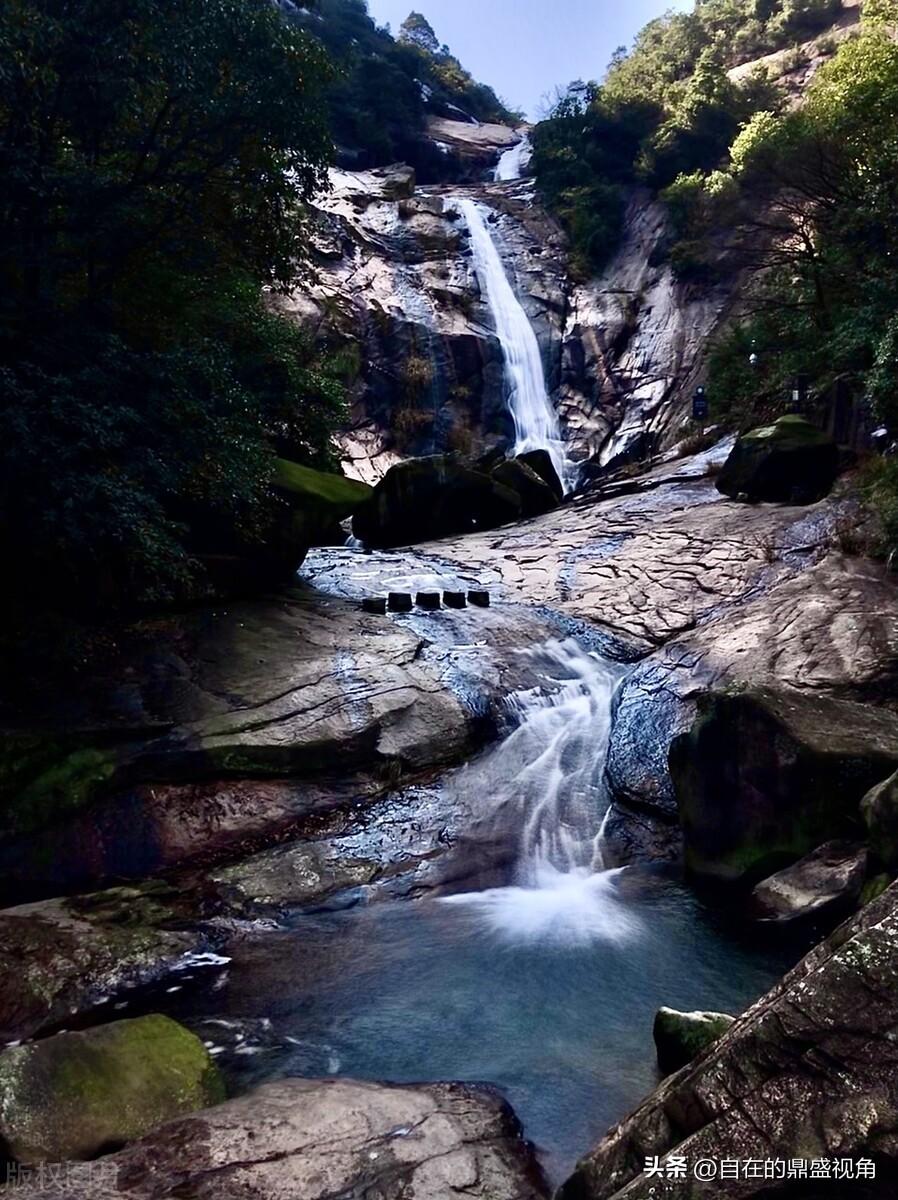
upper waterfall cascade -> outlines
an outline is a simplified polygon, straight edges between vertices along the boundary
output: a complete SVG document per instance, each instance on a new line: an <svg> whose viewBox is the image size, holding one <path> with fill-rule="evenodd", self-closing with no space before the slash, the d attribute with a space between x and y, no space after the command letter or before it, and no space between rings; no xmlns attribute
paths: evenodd
<svg viewBox="0 0 898 1200"><path fill-rule="evenodd" d="M520 141L510 149L504 152L500 157L494 173L494 181L499 182L510 182L520 179L524 169L529 163L532 157L533 151L532 145L528 136L524 135Z"/></svg>
<svg viewBox="0 0 898 1200"><path fill-rule="evenodd" d="M474 266L485 299L493 316L503 356L509 407L515 426L515 455L537 449L548 451L565 491L571 491L576 481L576 469L567 456L558 418L549 398L540 348L535 332L510 282L487 224L489 209L468 198L461 198L457 203L470 231Z"/></svg>

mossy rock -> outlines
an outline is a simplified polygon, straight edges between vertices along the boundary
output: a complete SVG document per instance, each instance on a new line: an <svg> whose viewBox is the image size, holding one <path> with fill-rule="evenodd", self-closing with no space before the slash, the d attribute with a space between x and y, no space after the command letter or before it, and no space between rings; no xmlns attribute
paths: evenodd
<svg viewBox="0 0 898 1200"><path fill-rule="evenodd" d="M753 883L810 853L826 841L857 838L861 828L860 803L870 787L898 766L898 716L886 710L785 689L748 688L708 694L700 699L698 716L690 731L674 740L669 760L683 830L687 868L695 875L724 882Z"/></svg>
<svg viewBox="0 0 898 1200"><path fill-rule="evenodd" d="M318 471L285 459L276 459L273 485L287 502L290 514L281 531L285 544L294 547L293 556L304 555L309 547L330 544L344 540L339 524L352 515L369 500L373 490L369 485L337 474Z"/></svg>
<svg viewBox="0 0 898 1200"><path fill-rule="evenodd" d="M31 832L45 827L65 815L87 807L114 784L120 766L121 752L113 746L79 745L77 739L47 736L37 733L7 733L0 740L0 832L6 837Z"/></svg>
<svg viewBox="0 0 898 1200"><path fill-rule="evenodd" d="M869 834L870 847L877 861L893 871L898 870L898 772L874 786L864 797L861 806L862 815Z"/></svg>
<svg viewBox="0 0 898 1200"><path fill-rule="evenodd" d="M168 1120L224 1101L224 1083L201 1040L166 1016L152 1015L78 1032L67 1032L36 1042L6 1049L0 1056L0 1136L11 1159L26 1164L90 1158L134 1140Z"/></svg>
<svg viewBox="0 0 898 1200"><path fill-rule="evenodd" d="M353 517L353 532L368 546L382 548L408 545L479 530L486 530L519 520L523 514L523 501L518 493L484 472L452 455L440 455L407 460L392 467L376 487L370 500Z"/></svg>
<svg viewBox="0 0 898 1200"><path fill-rule="evenodd" d="M734 1018L728 1014L716 1012L682 1012L663 1006L656 1014L653 1029L659 1067L665 1075L673 1073L689 1063L720 1037L734 1023Z"/></svg>
<svg viewBox="0 0 898 1200"><path fill-rule="evenodd" d="M838 474L840 462L838 447L830 437L802 417L788 414L770 425L755 429L739 437L716 481L717 490L730 497L744 496L751 502L760 501L805 504L816 502L829 493Z"/></svg>

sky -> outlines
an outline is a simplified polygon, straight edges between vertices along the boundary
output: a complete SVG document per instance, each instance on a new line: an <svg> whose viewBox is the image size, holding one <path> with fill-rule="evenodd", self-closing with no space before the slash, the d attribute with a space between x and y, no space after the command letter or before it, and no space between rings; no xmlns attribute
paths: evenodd
<svg viewBox="0 0 898 1200"><path fill-rule="evenodd" d="M412 8L425 14L441 43L445 43L477 80L490 84L511 107L523 109L532 119L540 115L543 98L576 79L600 78L614 50L622 43L629 46L638 30L648 21L671 8L691 11L694 0L368 0L370 13L379 25L390 24L395 35Z"/></svg>

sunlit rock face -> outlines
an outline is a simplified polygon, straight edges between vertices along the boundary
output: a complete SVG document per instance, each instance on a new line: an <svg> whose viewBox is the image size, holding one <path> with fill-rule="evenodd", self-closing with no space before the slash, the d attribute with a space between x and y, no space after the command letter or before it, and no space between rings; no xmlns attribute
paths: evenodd
<svg viewBox="0 0 898 1200"><path fill-rule="evenodd" d="M678 283L665 259L668 234L663 208L641 193L632 198L619 251L599 277L584 282L571 279L565 235L540 204L528 172L528 154L518 152L527 131L442 120L432 123L431 135L444 152L448 182L421 186L409 168L399 166L366 172L333 171L331 192L319 201L313 279L279 304L313 329L326 344L344 349L351 378L352 417L341 439L347 473L374 483L400 458L450 451L473 454L514 441L507 376L495 318L478 274L463 200L474 200L487 214L488 228L513 290L537 336L550 398L560 417L571 459L612 463L650 443L668 445L680 437L684 403L700 366L701 348L727 308L732 279L715 291Z"/></svg>

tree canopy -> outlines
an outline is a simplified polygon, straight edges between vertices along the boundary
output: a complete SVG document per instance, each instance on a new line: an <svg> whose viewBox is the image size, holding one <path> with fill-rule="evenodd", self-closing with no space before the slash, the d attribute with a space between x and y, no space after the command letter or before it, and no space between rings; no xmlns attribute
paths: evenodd
<svg viewBox="0 0 898 1200"><path fill-rule="evenodd" d="M339 380L315 358L300 331L269 312L261 291L292 283L304 259L304 203L323 182L331 150L323 96L332 74L322 49L266 0L10 0L0 9L0 467L0 548L16 574L5 604L94 605L189 597L205 589L201 555L263 540L275 500L268 485L276 448L311 464L330 462L330 427L340 404Z"/></svg>

